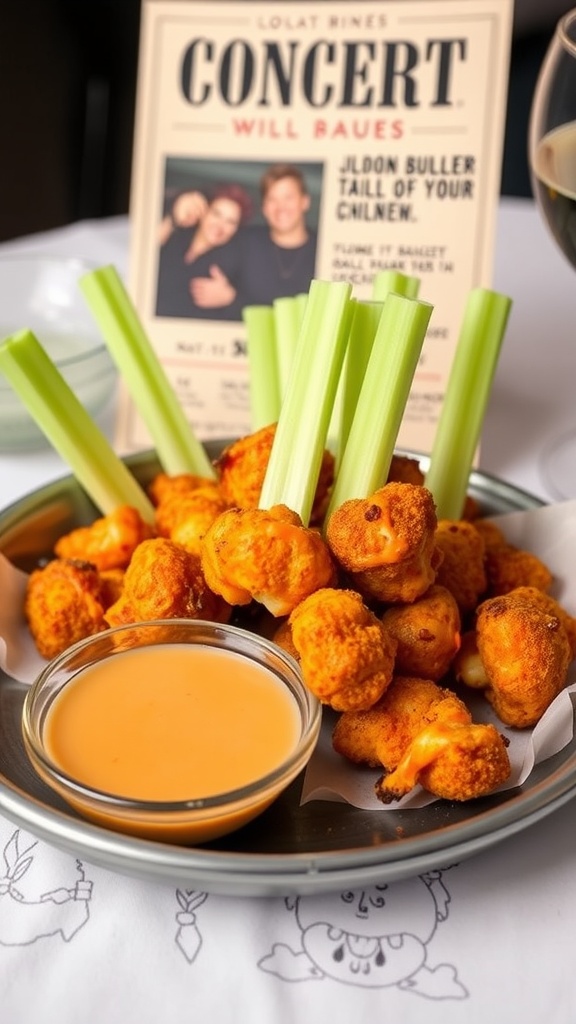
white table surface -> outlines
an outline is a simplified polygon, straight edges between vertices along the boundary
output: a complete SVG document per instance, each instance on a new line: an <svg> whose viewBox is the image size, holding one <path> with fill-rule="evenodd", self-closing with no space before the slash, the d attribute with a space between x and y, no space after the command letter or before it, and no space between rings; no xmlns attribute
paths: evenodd
<svg viewBox="0 0 576 1024"><path fill-rule="evenodd" d="M148 882L120 875L61 852L0 816L0 1024L186 1024L207 1019L232 1024L376 1024L381 1021L435 1024L569 1024L576 1019L576 973L574 969L574 923L576 919L576 806L570 802L543 821L471 859L447 865L434 879L417 876L384 889L284 900L280 898L235 898L191 892L168 882ZM481 468L548 499L541 459L549 441L572 421L576 355L573 330L576 295L574 274L555 251L530 201L510 200L501 203L494 286L515 299L483 436ZM0 247L73 253L126 268L128 224L123 218L77 225ZM0 506L67 471L55 455L47 453L0 457Z"/></svg>

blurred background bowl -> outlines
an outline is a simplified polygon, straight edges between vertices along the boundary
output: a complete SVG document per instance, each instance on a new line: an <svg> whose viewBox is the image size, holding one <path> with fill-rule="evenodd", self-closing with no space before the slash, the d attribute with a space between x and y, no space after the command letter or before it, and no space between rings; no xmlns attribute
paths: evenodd
<svg viewBox="0 0 576 1024"><path fill-rule="evenodd" d="M14 255L0 259L0 340L22 329L31 329L48 353L78 398L93 417L97 418L112 399L116 388L117 372L106 346L78 285L79 278L96 266L82 259L36 255ZM0 374L0 451L9 452L39 449L48 446L47 441L5 378Z"/></svg>

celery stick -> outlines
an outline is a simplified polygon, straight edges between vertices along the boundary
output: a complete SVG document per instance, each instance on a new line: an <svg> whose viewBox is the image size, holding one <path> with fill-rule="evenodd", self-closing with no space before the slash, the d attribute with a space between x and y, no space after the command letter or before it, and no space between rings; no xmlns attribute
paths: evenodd
<svg viewBox="0 0 576 1024"><path fill-rule="evenodd" d="M147 522L154 522L154 510L146 495L125 465L115 454L104 435L78 400L34 334L28 330L23 330L3 340L0 346L0 369L49 441L71 469L76 478L102 514L108 514L121 505L129 505L137 509Z"/></svg>
<svg viewBox="0 0 576 1024"><path fill-rule="evenodd" d="M340 421L336 454L337 469L341 462L353 419L372 346L383 307L383 302L353 300L354 308L348 345L343 368L341 382Z"/></svg>
<svg viewBox="0 0 576 1024"><path fill-rule="evenodd" d="M425 484L434 496L439 518L458 519L462 514L471 469L478 444L485 412L512 302L507 296L484 288L476 288L470 292L465 308L459 336L433 443L429 467L425 477Z"/></svg>
<svg viewBox="0 0 576 1024"><path fill-rule="evenodd" d="M311 282L292 372L282 407L260 498L260 508L266 509L276 504L284 504L300 515L304 525L308 525L319 474L334 400L336 393L349 332L352 304L350 300L351 286L343 282L328 282L315 279Z"/></svg>
<svg viewBox="0 0 576 1024"><path fill-rule="evenodd" d="M250 382L251 427L254 432L278 420L280 409L280 402L274 313L271 306L250 306L243 309L242 314L247 330L247 339Z"/></svg>
<svg viewBox="0 0 576 1024"><path fill-rule="evenodd" d="M284 399L293 363L301 325L304 307L301 300L297 297L282 297L274 300L273 309L276 337L276 348L280 399Z"/></svg>
<svg viewBox="0 0 576 1024"><path fill-rule="evenodd" d="M355 413L330 500L327 517L347 499L367 497L385 482L415 371L433 307L428 303L391 293L385 300L364 377Z"/></svg>
<svg viewBox="0 0 576 1024"><path fill-rule="evenodd" d="M79 285L100 328L111 354L119 369L154 443L159 461L166 473L173 475L189 472L206 477L215 477L215 471L202 445L196 438L175 395L162 366L145 332L136 310L114 266L106 266L84 275L80 280Z"/></svg>
<svg viewBox="0 0 576 1024"><path fill-rule="evenodd" d="M420 281L417 277L404 274L398 271L391 269L387 269L376 274L373 280L371 298L376 301L383 301L391 291L409 298L417 299L419 293Z"/></svg>

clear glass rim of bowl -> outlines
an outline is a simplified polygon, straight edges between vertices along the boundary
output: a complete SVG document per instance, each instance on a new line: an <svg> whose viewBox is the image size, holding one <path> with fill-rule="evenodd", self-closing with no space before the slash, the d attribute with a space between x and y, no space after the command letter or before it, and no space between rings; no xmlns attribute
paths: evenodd
<svg viewBox="0 0 576 1024"><path fill-rule="evenodd" d="M558 32L563 48L570 52L572 55L576 56L576 8L574 8L563 15L558 23Z"/></svg>
<svg viewBox="0 0 576 1024"><path fill-rule="evenodd" d="M240 627L205 620L183 619L165 619L125 624L110 628L75 643L53 659L43 668L25 696L22 714L22 729L24 742L46 776L60 786L60 792L68 791L71 799L75 797L101 811L140 817L146 816L161 818L193 814L199 822L207 818L213 819L219 816L229 816L268 794L274 794L304 767L312 753L318 738L322 714L321 703L304 684L298 664L292 656L268 639ZM127 798L94 788L80 782L61 770L47 754L39 734L38 712L35 705L43 687L49 677L60 670L69 659L81 654L97 640L113 640L116 635L136 629L164 632L173 625L201 635L211 631L211 639L204 634L198 642L250 657L249 650L265 652L282 666L282 672L275 671L288 686L297 704L302 732L293 751L278 768L247 785L208 797L174 801L159 801ZM52 700L73 677L73 672L52 696ZM253 656L254 661L274 672L274 668ZM91 663L86 661L78 670ZM226 637L231 643L222 643ZM157 640L159 645L168 641ZM119 648L118 653L129 648Z"/></svg>
<svg viewBox="0 0 576 1024"><path fill-rule="evenodd" d="M17 253L0 255L0 268L3 264L14 263L30 264L35 263L52 264L78 268L78 277L82 271L88 273L97 269L100 264L81 257L35 252L21 252ZM106 343L102 340L83 351L57 359L56 364L60 370L82 365L86 362L106 355L110 362L110 371L114 368ZM12 394L13 391L9 383L0 376L0 390ZM95 323L95 333L99 332ZM76 332L70 331L71 337Z"/></svg>

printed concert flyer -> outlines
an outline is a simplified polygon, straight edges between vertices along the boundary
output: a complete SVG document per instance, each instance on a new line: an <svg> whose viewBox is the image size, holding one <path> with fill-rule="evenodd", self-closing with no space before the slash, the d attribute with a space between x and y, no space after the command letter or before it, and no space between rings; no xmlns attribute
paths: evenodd
<svg viewBox="0 0 576 1024"><path fill-rule="evenodd" d="M430 451L468 291L478 285L491 287L496 209L499 191L512 18L512 0L402 0L387 2L196 2L192 0L145 0L143 5L131 206L130 291L158 354L199 438L231 438L251 430L244 307L272 304L279 298L305 294L312 278L349 281L358 300L371 300L375 274L393 268L419 279L419 296L435 306L399 437L400 446L423 452ZM116 445L124 452L149 446L149 439L127 395L122 393Z"/></svg>

